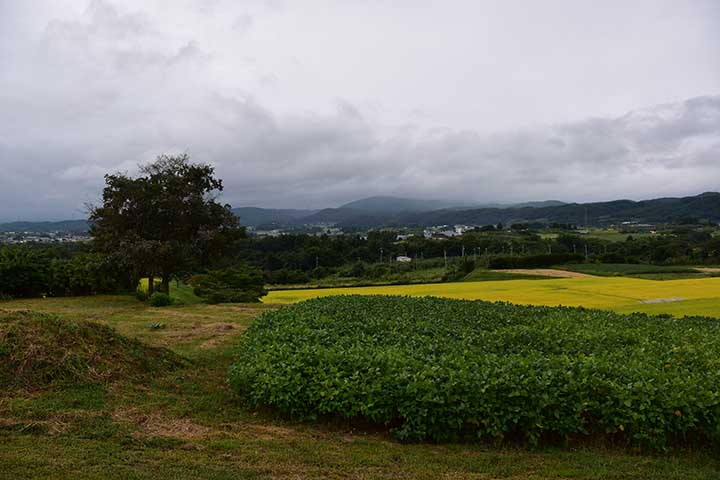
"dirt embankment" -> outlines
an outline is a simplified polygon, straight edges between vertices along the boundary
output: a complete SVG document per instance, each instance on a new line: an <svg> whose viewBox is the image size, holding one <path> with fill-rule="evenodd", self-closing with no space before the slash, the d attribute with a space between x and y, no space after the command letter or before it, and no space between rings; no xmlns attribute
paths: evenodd
<svg viewBox="0 0 720 480"><path fill-rule="evenodd" d="M695 267L694 269L699 271L701 272L714 274L715 273L720 273L720 267Z"/></svg>

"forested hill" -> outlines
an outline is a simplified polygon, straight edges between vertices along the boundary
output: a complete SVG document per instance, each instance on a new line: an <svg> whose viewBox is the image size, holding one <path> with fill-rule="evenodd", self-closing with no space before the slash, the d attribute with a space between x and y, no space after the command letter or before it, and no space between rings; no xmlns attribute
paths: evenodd
<svg viewBox="0 0 720 480"><path fill-rule="evenodd" d="M467 224L476 225L524 222L563 223L601 225L631 221L646 223L666 223L689 219L707 220L720 223L720 193L708 192L700 195L680 198L663 198L641 201L622 200L581 204L577 203L537 207L454 209L445 209L426 212L379 212L343 209L326 209L300 220L304 223L335 223L342 227L370 227L412 225L422 226L452 224Z"/></svg>
<svg viewBox="0 0 720 480"><path fill-rule="evenodd" d="M247 226L256 226L269 225L286 226L294 224L299 220L307 217L317 212L317 210L287 209L275 209L255 207L239 207L232 210L234 214L238 216L242 225Z"/></svg>
<svg viewBox="0 0 720 480"><path fill-rule="evenodd" d="M37 222L25 221L20 221L4 223L0 223L0 232L32 232L41 233L56 232L83 233L87 232L89 228L87 220L65 220L63 221L41 221Z"/></svg>
<svg viewBox="0 0 720 480"><path fill-rule="evenodd" d="M456 207L425 211L385 209L375 210L344 206L319 210L267 209L255 207L245 207L232 209L240 218L241 224L247 226L272 226L276 228L296 227L317 224L332 224L347 228L367 228L405 226L422 226L466 224L470 225L503 224L525 222L585 224L599 226L630 221L645 223L669 223L693 219L720 223L720 192L707 192L700 195L680 198L661 198L642 201L620 200L605 202L563 204L559 202L539 202L511 207L460 208ZM0 232L22 231L45 232L86 232L88 227L86 220L69 220L57 222L20 222L0 223Z"/></svg>

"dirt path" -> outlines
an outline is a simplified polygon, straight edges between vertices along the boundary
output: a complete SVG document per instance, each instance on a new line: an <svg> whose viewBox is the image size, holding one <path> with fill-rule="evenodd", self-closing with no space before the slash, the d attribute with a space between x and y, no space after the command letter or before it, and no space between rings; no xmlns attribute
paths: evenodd
<svg viewBox="0 0 720 480"><path fill-rule="evenodd" d="M504 269L502 270L493 270L498 272L513 273L529 275L533 275L563 278L579 278L592 277L592 275L576 272L567 271L555 269Z"/></svg>
<svg viewBox="0 0 720 480"><path fill-rule="evenodd" d="M720 273L720 267L694 267L694 269L705 273Z"/></svg>

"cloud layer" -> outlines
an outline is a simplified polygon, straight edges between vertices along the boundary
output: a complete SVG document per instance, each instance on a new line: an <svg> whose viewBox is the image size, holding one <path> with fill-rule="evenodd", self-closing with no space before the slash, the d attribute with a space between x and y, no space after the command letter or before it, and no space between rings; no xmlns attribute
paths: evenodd
<svg viewBox="0 0 720 480"><path fill-rule="evenodd" d="M358 95L328 95L312 109L296 98L323 98L321 92L304 89L302 83L314 78L298 74L298 87L292 87L293 71L327 69L329 78L340 74L327 62L312 66L313 56L284 57L268 47L266 59L261 49L292 16L280 3L249 3L240 9L220 1L164 4L165 9L121 8L107 1L70 2L61 11L55 2L48 3L41 29L28 19L31 12L0 2L0 63L10 66L0 71L0 219L81 217L83 203L97 200L104 172L128 171L162 153L188 152L195 160L214 164L226 184L225 200L237 206L315 207L330 206L365 196L383 194L479 201L593 200L691 194L718 189L720 178L720 95L706 95L634 110L624 115L569 115L559 107L550 120L529 114L531 121L503 119L496 125L486 112L477 125L465 116L434 115L421 94L414 94L418 107L399 114ZM348 86L349 93L376 80L373 73ZM274 39L284 46L293 41L292 31ZM573 99L556 91L555 103ZM524 110L508 106L519 117ZM332 60L331 49L321 60ZM392 87L378 95L392 95Z"/></svg>

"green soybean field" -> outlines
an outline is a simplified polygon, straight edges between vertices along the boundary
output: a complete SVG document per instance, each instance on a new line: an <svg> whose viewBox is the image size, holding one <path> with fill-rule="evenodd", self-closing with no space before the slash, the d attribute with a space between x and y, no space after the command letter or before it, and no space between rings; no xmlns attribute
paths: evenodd
<svg viewBox="0 0 720 480"><path fill-rule="evenodd" d="M242 338L237 357L228 377L234 390L256 405L270 406L294 417L312 420L330 415L380 425L402 441L433 441L482 440L517 441L533 445L546 441L574 441L594 437L638 448L662 450L672 446L702 444L716 448L720 443L720 322L713 318L656 316L567 307L529 306L425 297L339 296L314 299L260 315Z"/></svg>

